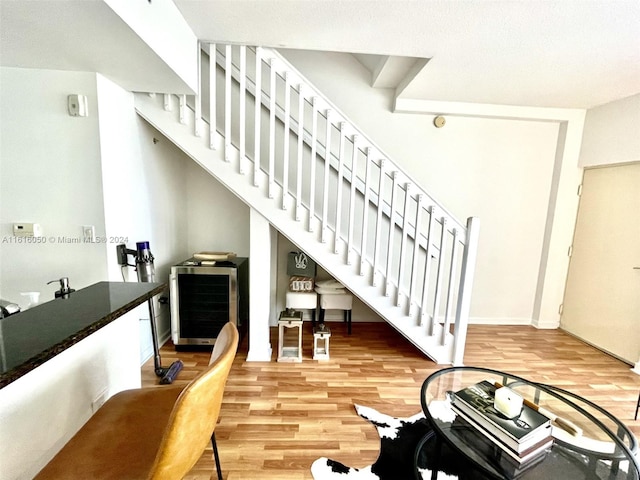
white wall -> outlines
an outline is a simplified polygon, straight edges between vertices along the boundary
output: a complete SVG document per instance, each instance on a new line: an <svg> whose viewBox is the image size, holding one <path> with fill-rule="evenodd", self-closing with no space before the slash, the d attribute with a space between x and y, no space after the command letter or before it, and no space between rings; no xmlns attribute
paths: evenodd
<svg viewBox="0 0 640 480"><path fill-rule="evenodd" d="M140 118L135 112L133 94L124 90L114 83L98 75L98 92L100 111L100 140L102 161L108 268L108 278L112 281L122 281L122 274L116 258L116 244L125 243L129 249L136 250L136 242L149 241L151 251L155 258L156 280L167 283L171 265L181 261L188 256L187 239L187 199L185 193L187 182L187 167L189 160L172 144ZM158 334L161 341L170 336L170 315L168 306L156 304ZM143 355L148 354L151 348L149 326L144 324L140 338L147 344L143 349ZM124 277L131 281L137 281L135 270L129 266ZM130 263L134 263L134 258L129 256Z"/></svg>
<svg viewBox="0 0 640 480"><path fill-rule="evenodd" d="M41 470L109 397L122 390L141 387L141 373L138 367L139 347L137 324L142 305L124 315L0 390L0 443L3 447L0 451L0 477L4 480L28 480Z"/></svg>
<svg viewBox="0 0 640 480"><path fill-rule="evenodd" d="M188 220L188 247L189 255L201 251L231 251L242 257L249 256L249 207L245 204L197 164L189 159L187 165L187 206L185 213Z"/></svg>
<svg viewBox="0 0 640 480"><path fill-rule="evenodd" d="M171 0L161 0L132 2L128 0L103 0L128 25L188 86L193 91L184 93L192 93L198 91L197 60L199 52L198 39L182 16L176 5ZM183 92L165 92L169 93L181 93Z"/></svg>
<svg viewBox="0 0 640 480"><path fill-rule="evenodd" d="M249 216L250 229L251 233L250 244L249 286L250 294L249 311L250 323L248 327L248 346L247 361L270 361L272 354L272 348L270 340L269 324L274 314L275 280L275 268L274 259L276 252L277 235L275 230L263 216L254 209L250 209Z"/></svg>
<svg viewBox="0 0 640 480"><path fill-rule="evenodd" d="M98 236L105 236L105 222L103 208L95 74L87 73L8 68L0 68L0 147L0 236L0 298L25 304L19 292L41 291L40 302L52 300L59 285L46 283L64 276L69 277L72 288L79 289L104 279L106 275L106 255L104 245L97 243L66 243L82 241L82 225L94 225ZM43 227L42 244L13 243L17 238L12 236L12 222L36 222ZM70 117L67 112L67 98L68 94L83 94L88 97L89 117Z"/></svg>
<svg viewBox="0 0 640 480"><path fill-rule="evenodd" d="M133 108L133 95L109 80L97 74L7 68L1 70L2 154L0 161L0 223L2 239L0 246L0 298L27 304L19 294L25 291L41 291L41 302L53 299L57 284L46 285L47 281L68 275L72 287L78 289L103 280L122 281L123 277L116 260L116 244L124 243L133 250L137 241L149 241L154 256L158 281L168 282L170 265L189 257L187 223L187 165L192 163L174 146L138 117ZM12 224L19 221L40 223L44 231L43 244L13 243ZM83 118L67 115L67 96L70 92L88 95L90 116ZM159 338L168 338L170 330L169 307L157 305ZM95 225L98 243L82 242L82 225ZM148 356L151 350L148 319L142 323L143 356ZM127 268L125 278L136 282L134 268ZM63 243L62 239L79 239L81 243Z"/></svg>
<svg viewBox="0 0 640 480"><path fill-rule="evenodd" d="M430 115L392 113L392 91L383 89L373 89L369 85L370 74L352 55L286 50L281 52L291 62L389 156L398 163L424 188L460 219L477 215L481 220L479 252L470 315L473 322L528 324L533 320L535 298L560 124L552 122L457 116L448 117L445 128L435 129Z"/></svg>
<svg viewBox="0 0 640 480"><path fill-rule="evenodd" d="M622 163L634 161L640 161L640 93L633 96L590 109L586 115L582 147L580 157L580 166L585 167Z"/></svg>

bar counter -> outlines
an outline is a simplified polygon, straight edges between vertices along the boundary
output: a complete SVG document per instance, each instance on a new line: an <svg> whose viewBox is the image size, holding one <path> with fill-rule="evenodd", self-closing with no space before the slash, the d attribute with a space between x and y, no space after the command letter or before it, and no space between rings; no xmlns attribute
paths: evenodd
<svg viewBox="0 0 640 480"><path fill-rule="evenodd" d="M0 320L0 388L8 385L115 320L164 290L166 285L162 283L100 282L71 293L68 298L58 298Z"/></svg>
<svg viewBox="0 0 640 480"><path fill-rule="evenodd" d="M0 320L0 446L0 480L30 480L69 440L109 397L123 390L141 387L140 322L149 320L147 301L164 291L165 283L101 282L71 293L68 298L58 298Z"/></svg>

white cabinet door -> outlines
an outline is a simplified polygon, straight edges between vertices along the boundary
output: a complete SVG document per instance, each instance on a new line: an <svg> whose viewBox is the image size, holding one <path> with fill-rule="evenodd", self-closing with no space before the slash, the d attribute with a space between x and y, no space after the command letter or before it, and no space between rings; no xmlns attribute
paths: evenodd
<svg viewBox="0 0 640 480"><path fill-rule="evenodd" d="M640 193L640 163L622 165L585 170L583 185L565 294L561 328L594 345L630 363L637 363L640 358L640 194Z"/></svg>

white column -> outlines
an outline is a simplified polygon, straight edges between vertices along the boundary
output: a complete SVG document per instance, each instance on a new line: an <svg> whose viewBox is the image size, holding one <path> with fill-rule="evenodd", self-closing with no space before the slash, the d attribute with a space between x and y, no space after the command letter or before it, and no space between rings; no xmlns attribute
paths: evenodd
<svg viewBox="0 0 640 480"><path fill-rule="evenodd" d="M560 321L559 307L563 300L569 263L568 248L572 244L579 199L577 189L581 182L583 170L578 165L584 120L584 111L576 112L566 121L560 123L558 144L556 152L556 162L554 168L551 193L537 289L533 313L533 325L538 328L558 328Z"/></svg>
<svg viewBox="0 0 640 480"><path fill-rule="evenodd" d="M636 363L633 369L631 369L631 371L639 375L640 375L640 357L637 363L636 361Z"/></svg>
<svg viewBox="0 0 640 480"><path fill-rule="evenodd" d="M272 275L265 275L265 272L272 272L272 246L273 240L272 229L268 221L252 207L250 211L250 237L249 270L250 283L249 322L249 349L246 361L270 361L272 352L270 337L269 322L271 307L271 281Z"/></svg>

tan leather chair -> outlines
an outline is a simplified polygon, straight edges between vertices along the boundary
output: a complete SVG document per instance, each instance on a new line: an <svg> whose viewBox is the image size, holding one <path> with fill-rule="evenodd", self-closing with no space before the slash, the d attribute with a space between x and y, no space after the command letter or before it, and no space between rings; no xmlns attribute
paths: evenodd
<svg viewBox="0 0 640 480"><path fill-rule="evenodd" d="M35 478L40 479L111 479L115 480L136 479L175 480L182 479L200 458L210 439L215 444L214 430L219 416L225 384L238 346L238 331L232 323L227 323L217 338L208 369L201 373L184 388L180 386L153 387L123 391L115 395L106 402Z"/></svg>

